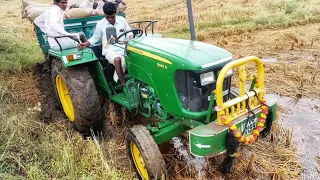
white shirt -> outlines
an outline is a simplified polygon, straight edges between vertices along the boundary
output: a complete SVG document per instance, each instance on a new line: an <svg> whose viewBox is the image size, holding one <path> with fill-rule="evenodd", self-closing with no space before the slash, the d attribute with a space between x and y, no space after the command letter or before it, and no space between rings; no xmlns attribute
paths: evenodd
<svg viewBox="0 0 320 180"><path fill-rule="evenodd" d="M125 46L120 44L110 45L107 44L106 32L106 28L109 27L115 27L116 29L117 37L118 37L123 33L126 31L131 30L127 22L124 18L120 16L116 16L115 24L114 25L110 24L106 18L104 18L97 22L95 31L93 35L88 41L89 41L91 45L96 43L97 42L102 39L102 55L106 56L107 52L110 51L114 51L123 55ZM118 40L124 41L127 39L125 38L133 35L132 31L125 36L127 37L123 36Z"/></svg>
<svg viewBox="0 0 320 180"><path fill-rule="evenodd" d="M101 0L84 0L80 3L79 8L88 9L93 9L93 5L95 1L96 2L98 3L97 9L96 7L96 10L101 9L103 9L104 2Z"/></svg>
<svg viewBox="0 0 320 180"><path fill-rule="evenodd" d="M54 36L73 35L77 35L75 34L66 32L64 28L64 23L63 21L64 13L62 9L56 5L54 5L54 6L47 10L42 14L35 19L34 22L43 32L49 36ZM57 39L62 47L62 49L72 48L76 45L70 38L66 37L67 38L59 38ZM56 50L60 49L56 41L52 38L48 37L48 42L51 48Z"/></svg>

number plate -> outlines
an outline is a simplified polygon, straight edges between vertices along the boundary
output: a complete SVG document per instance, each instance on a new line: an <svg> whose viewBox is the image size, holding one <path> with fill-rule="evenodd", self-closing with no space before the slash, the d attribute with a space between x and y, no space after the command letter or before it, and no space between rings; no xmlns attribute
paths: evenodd
<svg viewBox="0 0 320 180"><path fill-rule="evenodd" d="M252 134L252 132L256 127L258 118L254 115L250 116L248 120L244 120L241 126L242 132L245 128L245 132L244 130L243 134L245 136Z"/></svg>

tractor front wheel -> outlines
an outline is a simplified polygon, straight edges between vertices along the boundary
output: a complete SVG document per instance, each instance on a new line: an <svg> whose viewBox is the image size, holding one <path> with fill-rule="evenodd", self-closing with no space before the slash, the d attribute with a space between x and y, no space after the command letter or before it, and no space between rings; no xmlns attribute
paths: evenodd
<svg viewBox="0 0 320 180"><path fill-rule="evenodd" d="M86 134L90 134L90 129L97 130L101 125L102 116L102 112L97 91L93 80L86 66L82 65L79 65L72 67L65 68L61 61L57 59L53 59L51 67L52 71L52 81L57 98L60 106L63 110L70 121L74 123L75 128L81 133Z"/></svg>
<svg viewBox="0 0 320 180"><path fill-rule="evenodd" d="M139 178L144 180L155 179L162 179L162 177L165 177L166 171L165 162L157 144L155 142L153 138L150 134L146 127L141 125L137 125L130 128L127 133L126 138L126 144L129 157L131 160L134 167L138 174Z"/></svg>

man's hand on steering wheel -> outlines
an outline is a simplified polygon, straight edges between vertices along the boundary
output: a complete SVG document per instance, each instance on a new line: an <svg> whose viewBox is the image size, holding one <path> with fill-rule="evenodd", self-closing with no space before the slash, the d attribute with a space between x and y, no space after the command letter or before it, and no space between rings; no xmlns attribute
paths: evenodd
<svg viewBox="0 0 320 180"><path fill-rule="evenodd" d="M129 40L127 41L118 40L119 43L120 41L120 44L127 44L128 41L132 39L134 38L134 35L130 35L128 39Z"/></svg>
<svg viewBox="0 0 320 180"><path fill-rule="evenodd" d="M121 37L125 36L129 33L133 33L134 34L129 36L129 40L133 39L134 37L135 39L135 36L141 37L143 34L143 30L138 28L136 29L134 29L126 31L117 37L117 41L120 42L122 41L118 39L122 38Z"/></svg>

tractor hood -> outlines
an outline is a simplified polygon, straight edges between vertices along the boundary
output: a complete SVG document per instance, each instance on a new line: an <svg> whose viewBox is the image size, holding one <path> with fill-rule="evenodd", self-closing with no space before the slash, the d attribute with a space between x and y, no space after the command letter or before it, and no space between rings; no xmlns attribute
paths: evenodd
<svg viewBox="0 0 320 180"><path fill-rule="evenodd" d="M141 37L129 42L128 48L130 46L136 49L148 52L157 56L165 59L169 61L173 64L179 65L180 64L183 69L198 70L210 68L224 64L232 60L232 54L228 51L219 47L212 45L200 42L188 40L167 38Z"/></svg>

